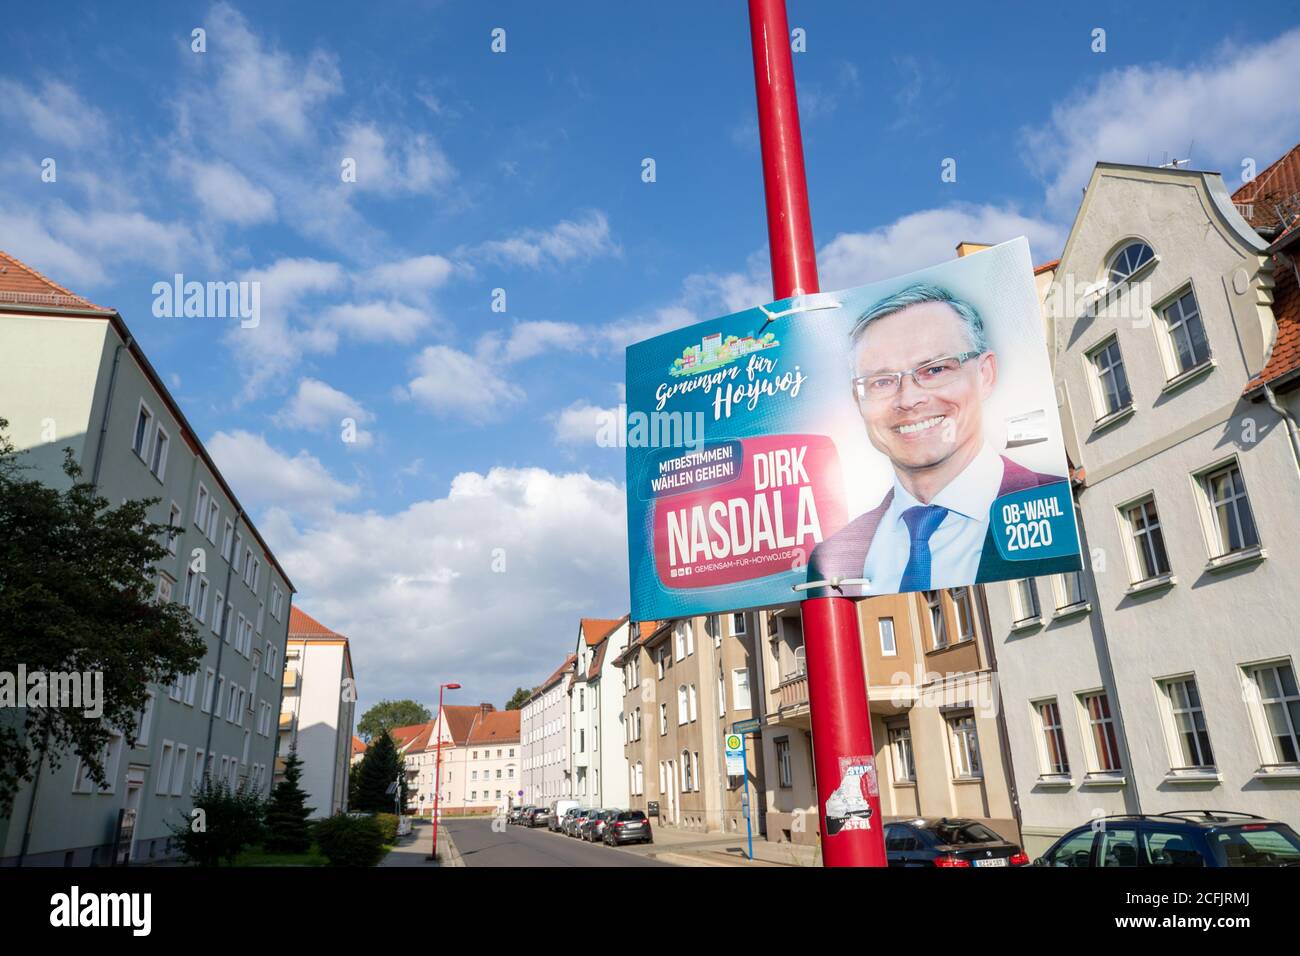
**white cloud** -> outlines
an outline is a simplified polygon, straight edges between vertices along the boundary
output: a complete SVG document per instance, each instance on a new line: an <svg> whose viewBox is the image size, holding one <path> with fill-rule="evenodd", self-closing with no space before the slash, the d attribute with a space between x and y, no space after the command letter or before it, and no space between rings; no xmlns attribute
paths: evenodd
<svg viewBox="0 0 1300 956"><path fill-rule="evenodd" d="M526 229L507 239L487 241L465 251L466 255L502 264L536 268L565 265L575 262L586 261L601 257L621 255L621 249L611 235L608 220L604 213L598 210L590 212L575 220L564 220L548 230Z"/></svg>
<svg viewBox="0 0 1300 956"><path fill-rule="evenodd" d="M108 135L108 124L101 112L84 101L73 87L61 81L47 79L42 83L39 91L12 80L0 79L0 113L14 119L26 127L26 131L42 142L73 148L88 144L102 143Z"/></svg>
<svg viewBox="0 0 1300 956"><path fill-rule="evenodd" d="M218 431L205 445L245 508L284 507L302 515L322 514L340 503L356 497L358 489L335 479L317 458L302 450L292 457L272 447L263 437L241 429L230 432Z"/></svg>
<svg viewBox="0 0 1300 956"><path fill-rule="evenodd" d="M411 400L442 417L461 417L473 423L494 419L507 407L523 400L523 390L499 375L490 365L467 354L446 346L428 346L411 363L415 377L399 393L399 397Z"/></svg>
<svg viewBox="0 0 1300 956"><path fill-rule="evenodd" d="M962 241L996 243L1023 235L1028 236L1036 263L1057 257L1063 247L1066 230L1051 222L1023 214L1014 208L983 205L956 204L951 206L908 214L883 227L860 233L842 233L821 248L817 257L821 288L828 291L853 287L927 267L954 257L956 245Z"/></svg>
<svg viewBox="0 0 1300 956"><path fill-rule="evenodd" d="M275 417L276 423L282 427L337 434L341 433L343 420L351 417L358 426L371 422L375 417L352 397L317 379L305 378L299 382L298 390ZM365 448L373 443L373 433L358 427L355 436L355 446Z"/></svg>
<svg viewBox="0 0 1300 956"><path fill-rule="evenodd" d="M1048 206L1062 216L1074 212L1095 162L1160 163L1166 156L1184 158L1190 145L1195 168L1222 168L1230 190L1238 184L1243 158L1254 157L1260 168L1294 144L1300 121L1300 99L1277 93L1295 87L1296 64L1300 62L1300 28L1294 28L1265 43L1248 46L1225 43L1213 56L1197 58L1194 66L1135 66L1105 73L1089 87L1055 105L1047 124L1024 131L1026 162L1046 183Z"/></svg>
<svg viewBox="0 0 1300 956"><path fill-rule="evenodd" d="M456 267L447 259L438 255L423 255L376 266L360 278L359 283L363 288L380 290L394 294L415 295L428 292L443 286L454 273Z"/></svg>
<svg viewBox="0 0 1300 956"><path fill-rule="evenodd" d="M224 162L198 163L190 163L187 171L196 197L205 214L215 219L246 226L275 219L275 199L269 191L252 183L235 168Z"/></svg>
<svg viewBox="0 0 1300 956"><path fill-rule="evenodd" d="M580 400L568 406L552 417L555 440L561 444L583 446L595 446L599 436L617 433L618 411L617 407L602 407L591 404L585 400Z"/></svg>
<svg viewBox="0 0 1300 956"><path fill-rule="evenodd" d="M432 322L428 310L415 308L397 301L373 301L364 303L351 303L328 307L321 315L320 322L323 327L339 330L363 341L389 341L409 343Z"/></svg>
<svg viewBox="0 0 1300 956"><path fill-rule="evenodd" d="M492 334L482 336L476 350L481 359L506 364L522 361L552 350L572 351L589 346L588 339L592 332L573 323L539 320L517 322L503 342L500 335Z"/></svg>
<svg viewBox="0 0 1300 956"><path fill-rule="evenodd" d="M433 193L445 186L455 177L455 170L438 143L429 135L422 133L382 132L374 123L350 123L342 131L341 156L353 159L356 164L355 188L385 195L404 193Z"/></svg>
<svg viewBox="0 0 1300 956"><path fill-rule="evenodd" d="M429 687L453 678L465 687L456 697L462 702L494 701L499 707L532 668L540 678L564 658L580 615L615 617L627 612L624 492L620 485L581 473L558 474L536 468L494 468L485 473L465 472L455 476L443 496L418 502L394 514L336 512L295 527L282 512L270 513L258 523L299 590L295 603L366 648L356 659L358 684L367 702L386 697L426 698Z"/></svg>

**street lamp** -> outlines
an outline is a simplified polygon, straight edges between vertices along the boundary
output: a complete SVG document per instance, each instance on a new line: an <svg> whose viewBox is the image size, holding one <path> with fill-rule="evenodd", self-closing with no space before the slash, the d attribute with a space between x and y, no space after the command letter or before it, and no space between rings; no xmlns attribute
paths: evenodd
<svg viewBox="0 0 1300 956"><path fill-rule="evenodd" d="M445 683L440 685L437 727L437 748L436 752L433 809L432 853L427 859L433 861L437 860L437 845L439 821L439 797L441 785L440 771L441 757L441 722L443 711L443 693L445 689L455 690L460 689L461 685L457 683Z"/></svg>

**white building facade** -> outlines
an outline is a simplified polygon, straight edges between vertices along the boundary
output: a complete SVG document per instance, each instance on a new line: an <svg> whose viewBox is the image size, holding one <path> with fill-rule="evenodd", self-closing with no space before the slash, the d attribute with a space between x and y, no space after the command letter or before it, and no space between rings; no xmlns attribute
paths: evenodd
<svg viewBox="0 0 1300 956"><path fill-rule="evenodd" d="M548 805L551 801L572 797L568 761L569 731L569 700L567 689L574 672L575 655L571 655L537 688L521 710L521 737L524 802L536 805Z"/></svg>

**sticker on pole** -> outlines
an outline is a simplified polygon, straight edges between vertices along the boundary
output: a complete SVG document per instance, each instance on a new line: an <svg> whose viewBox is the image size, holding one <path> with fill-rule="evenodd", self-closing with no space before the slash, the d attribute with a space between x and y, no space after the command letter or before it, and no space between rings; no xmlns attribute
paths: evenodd
<svg viewBox="0 0 1300 956"><path fill-rule="evenodd" d="M878 788L874 756L839 757L840 784L827 800L824 809L827 836L832 836L844 830L870 830L873 812L870 798L878 798Z"/></svg>
<svg viewBox="0 0 1300 956"><path fill-rule="evenodd" d="M657 620L783 605L809 597L891 595L1080 570L1080 549L1060 419L1028 244L1021 238L916 273L844 291L802 295L672 331L627 348L626 484L632 619Z"/></svg>

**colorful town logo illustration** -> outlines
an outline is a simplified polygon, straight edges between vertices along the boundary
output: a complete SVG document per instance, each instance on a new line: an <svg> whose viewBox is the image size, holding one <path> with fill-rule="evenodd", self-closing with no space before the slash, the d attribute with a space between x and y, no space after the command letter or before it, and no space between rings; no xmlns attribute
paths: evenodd
<svg viewBox="0 0 1300 956"><path fill-rule="evenodd" d="M721 332L705 335L700 344L687 346L680 357L674 360L669 373L674 376L687 376L709 371L727 365L748 355L780 344L773 333L769 332L760 337L727 335L725 339Z"/></svg>

